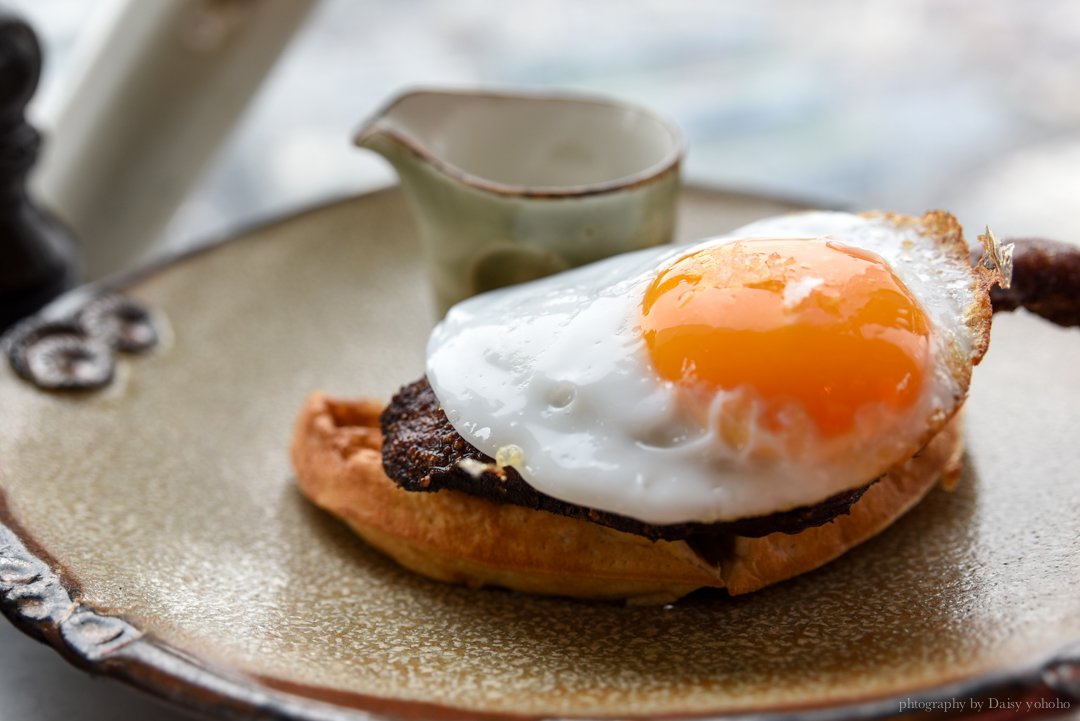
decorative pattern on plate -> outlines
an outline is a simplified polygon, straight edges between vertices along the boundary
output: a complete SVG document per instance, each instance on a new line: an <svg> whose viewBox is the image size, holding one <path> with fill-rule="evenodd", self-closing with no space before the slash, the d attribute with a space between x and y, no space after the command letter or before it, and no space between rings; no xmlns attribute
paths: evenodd
<svg viewBox="0 0 1080 721"><path fill-rule="evenodd" d="M31 554L15 534L4 525L0 525L0 608L33 635L92 663L99 663L143 634L122 619L100 615L75 601L56 573L45 563Z"/></svg>
<svg viewBox="0 0 1080 721"><path fill-rule="evenodd" d="M14 328L6 340L8 360L18 376L44 390L59 391L83 391L101 388L109 384L115 374L115 352L142 353L156 346L160 336L150 312L136 301L117 293L107 293L92 299L70 318L62 320L47 320L39 316L31 317Z"/></svg>

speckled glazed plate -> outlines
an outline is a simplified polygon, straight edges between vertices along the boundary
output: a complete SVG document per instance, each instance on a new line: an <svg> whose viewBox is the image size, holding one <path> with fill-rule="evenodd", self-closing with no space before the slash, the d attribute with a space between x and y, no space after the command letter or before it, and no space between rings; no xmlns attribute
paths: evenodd
<svg viewBox="0 0 1080 721"><path fill-rule="evenodd" d="M981 702L983 710L1011 702L1075 706L1080 687L1080 455L1076 422L1080 399L1080 334L1022 314L995 318L991 351L975 375L969 404L966 472L954 493L937 490L887 532L823 569L747 597L700 593L670 607L628 607L450 587L415 577L379 556L296 493L286 450L295 414L308 391L385 396L422 370L422 349L432 318L410 218L399 193L389 190L318 208L122 281L119 288L152 309L165 336L160 346L145 355L121 355L111 385L78 395L43 392L16 376L6 362L0 370L0 511L0 603L11 620L91 672L117 677L186 706L224 715L316 719L391 717L650 717L776 714L785 718L865 718L898 715L923 702ZM716 233L786 208L782 203L692 188L682 195L680 234L687 238ZM78 294L52 310L80 303Z"/></svg>

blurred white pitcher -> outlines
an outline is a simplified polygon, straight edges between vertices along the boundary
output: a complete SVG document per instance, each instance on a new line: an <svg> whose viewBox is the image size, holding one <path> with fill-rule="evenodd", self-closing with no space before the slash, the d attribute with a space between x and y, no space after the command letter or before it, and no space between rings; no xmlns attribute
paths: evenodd
<svg viewBox="0 0 1080 721"><path fill-rule="evenodd" d="M282 51L317 0L114 0L111 15L98 18L97 30L88 32L67 91L43 123L47 136L35 188L43 202L65 220L83 241L88 279L95 279L132 265L157 243L165 226L200 175Z"/></svg>
<svg viewBox="0 0 1080 721"><path fill-rule="evenodd" d="M669 242L673 236L680 161L684 152L684 139L676 127L650 111L624 103L581 96L478 92L414 91L394 99L361 129L355 142L384 156L395 167L414 210L440 311L475 293L549 274L622 252Z"/></svg>

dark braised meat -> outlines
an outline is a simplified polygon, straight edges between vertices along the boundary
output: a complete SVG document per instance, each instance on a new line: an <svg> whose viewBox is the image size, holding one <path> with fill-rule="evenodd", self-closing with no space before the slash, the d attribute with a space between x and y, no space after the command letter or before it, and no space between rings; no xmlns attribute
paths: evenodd
<svg viewBox="0 0 1080 721"><path fill-rule="evenodd" d="M1010 289L991 288L991 298L994 312L1009 311L1022 307L1056 324L1064 326L1080 326L1080 247L1062 242L1036 238L1011 239L1015 243L1012 282Z"/></svg>
<svg viewBox="0 0 1080 721"><path fill-rule="evenodd" d="M589 521L652 539L687 540L730 535L758 537L777 532L792 534L826 523L849 510L871 484L834 495L819 503L773 514L715 523L683 523L668 525L653 525L619 515L561 501L539 492L526 483L513 468L498 468L492 459L472 446L456 432L445 416L425 377L402 388L394 397L381 416L384 468L389 477L408 491L425 492L452 489L497 502L513 504Z"/></svg>

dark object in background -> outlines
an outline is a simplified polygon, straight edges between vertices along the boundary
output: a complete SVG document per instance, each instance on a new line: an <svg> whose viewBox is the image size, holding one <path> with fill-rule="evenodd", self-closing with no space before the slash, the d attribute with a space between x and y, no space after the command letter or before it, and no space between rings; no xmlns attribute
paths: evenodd
<svg viewBox="0 0 1080 721"><path fill-rule="evenodd" d="M1056 324L1067 327L1080 326L1080 249L1074 244L1040 238L1017 238L1014 243L1012 286L1006 290L998 287L990 289L994 311L1012 311L1021 307Z"/></svg>
<svg viewBox="0 0 1080 721"><path fill-rule="evenodd" d="M19 319L37 310L77 281L77 266L74 242L66 227L35 205L27 195L26 178L38 155L41 135L25 121L25 108L36 89L41 69L41 50L34 31L22 20L0 7L0 333Z"/></svg>

